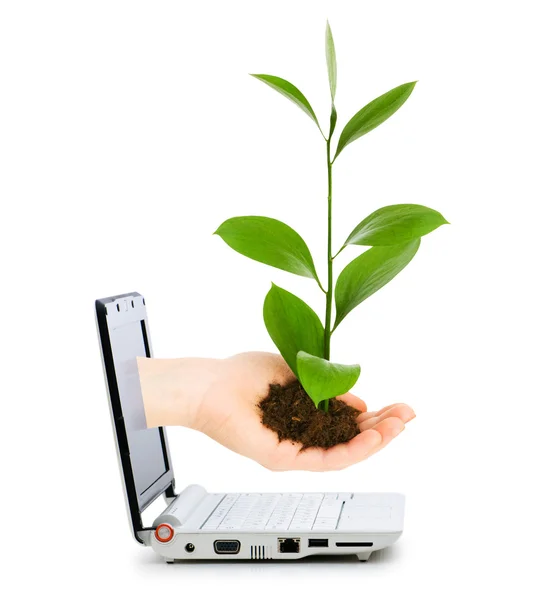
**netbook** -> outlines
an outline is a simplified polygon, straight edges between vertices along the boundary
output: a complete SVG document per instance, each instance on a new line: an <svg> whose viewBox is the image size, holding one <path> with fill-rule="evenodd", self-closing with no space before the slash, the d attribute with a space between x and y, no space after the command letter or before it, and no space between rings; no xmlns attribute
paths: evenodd
<svg viewBox="0 0 544 600"><path fill-rule="evenodd" d="M362 561L367 561L373 551L382 549L394 543L402 534L404 514L404 496L392 493L209 493L199 484L192 484L177 492L166 432L162 427L147 429L136 361L137 357L152 357L152 352L145 300L138 292L96 300L97 322L113 424L131 527L136 541L145 546L150 546L170 564L177 560L222 559L285 560L320 555L355 555ZM144 527L141 513L163 494L168 507L157 515L151 527Z"/></svg>

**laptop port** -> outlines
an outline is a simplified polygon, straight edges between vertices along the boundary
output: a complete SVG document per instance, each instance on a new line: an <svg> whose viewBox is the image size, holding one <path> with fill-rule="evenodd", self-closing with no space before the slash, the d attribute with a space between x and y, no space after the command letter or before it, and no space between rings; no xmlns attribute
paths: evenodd
<svg viewBox="0 0 544 600"><path fill-rule="evenodd" d="M373 542L337 542L336 545L338 547L371 547L373 546Z"/></svg>
<svg viewBox="0 0 544 600"><path fill-rule="evenodd" d="M308 542L308 547L312 548L313 547L328 547L329 545L329 540L327 539L309 539Z"/></svg>
<svg viewBox="0 0 544 600"><path fill-rule="evenodd" d="M300 553L300 538L278 538L278 549L279 553Z"/></svg>
<svg viewBox="0 0 544 600"><path fill-rule="evenodd" d="M238 554L241 546L240 541L236 540L215 540L214 543L214 549L216 554Z"/></svg>

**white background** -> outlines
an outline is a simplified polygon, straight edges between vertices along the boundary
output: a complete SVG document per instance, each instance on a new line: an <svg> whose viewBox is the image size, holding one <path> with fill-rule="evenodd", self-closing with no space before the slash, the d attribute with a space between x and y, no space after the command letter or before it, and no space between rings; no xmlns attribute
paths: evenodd
<svg viewBox="0 0 544 600"><path fill-rule="evenodd" d="M247 597L341 596L432 599L510 595L537 599L542 593L542 342L543 99L542 62L544 51L538 2L333 1L216 2L18 1L0 3L0 133L2 404L1 464L2 586L14 585L8 597L88 598L201 597L206 592ZM306 238L323 273L326 213L325 147L309 117L246 73L261 72L284 76L302 89L325 124L329 99L323 45L325 19L329 17L337 45L339 128L368 101L402 82L420 80L410 100L389 122L345 150L335 166L335 245L340 244L355 224L380 205L415 201L440 210L452 224L425 238L414 262L393 282L346 319L333 339L333 359L360 362L363 371L356 390L373 409L399 400L412 404L419 416L385 452L345 471L326 474L272 473L223 449L197 432L169 431L178 487L197 481L212 490L389 490L407 493L406 531L398 545L365 565L349 560L279 564L166 564L132 541L126 519L96 338L93 299L136 289L146 295L155 356L224 356L250 349L273 350L261 320L262 300L272 280L300 295L322 313L322 296L313 283L242 258L211 234L226 217L259 213L286 221ZM341 256L342 265L360 252L354 248Z"/></svg>

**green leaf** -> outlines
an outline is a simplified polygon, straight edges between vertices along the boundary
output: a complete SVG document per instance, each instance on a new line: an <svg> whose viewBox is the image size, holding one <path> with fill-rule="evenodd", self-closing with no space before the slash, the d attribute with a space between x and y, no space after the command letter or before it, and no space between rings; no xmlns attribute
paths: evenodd
<svg viewBox="0 0 544 600"><path fill-rule="evenodd" d="M369 132L378 126L390 117L401 107L411 94L417 82L411 82L399 86L393 89L372 101L359 111L346 125L340 136L335 157L335 159L347 145Z"/></svg>
<svg viewBox="0 0 544 600"><path fill-rule="evenodd" d="M262 81L293 102L300 108L319 126L317 118L310 104L306 98L298 88L286 80L275 76L263 74L252 74L252 76Z"/></svg>
<svg viewBox="0 0 544 600"><path fill-rule="evenodd" d="M375 247L368 250L348 264L340 274L338 278L335 290L336 316L334 330L349 312L393 279L399 272L403 270L416 254L420 244L420 238L408 243L394 246Z"/></svg>
<svg viewBox="0 0 544 600"><path fill-rule="evenodd" d="M323 358L314 356L303 351L299 351L297 355L297 363L299 379L302 385L316 406L317 408L321 401L333 398L349 391L356 383L360 375L361 369L359 365L344 365L330 362Z"/></svg>
<svg viewBox="0 0 544 600"><path fill-rule="evenodd" d="M312 256L308 247L300 235L290 227L281 221L267 217L255 216L243 216L231 218L222 223L215 233L221 237L229 246L241 254L259 262L302 276L312 278L319 282Z"/></svg>
<svg viewBox="0 0 544 600"><path fill-rule="evenodd" d="M351 233L344 244L344 246L351 244L365 246L386 246L404 243L426 235L444 224L448 224L447 220L437 211L421 205L413 204L398 204L383 207L377 210L363 220Z"/></svg>
<svg viewBox="0 0 544 600"><path fill-rule="evenodd" d="M266 297L264 303L263 314L266 327L270 336L288 365L298 378L297 363L297 353L302 350L319 357L323 357L324 341L324 327L317 315L302 299L273 284Z"/></svg>
<svg viewBox="0 0 544 600"><path fill-rule="evenodd" d="M337 112L335 107L333 103L331 110L330 120L329 139L331 138L334 132L336 126L337 120Z"/></svg>
<svg viewBox="0 0 544 600"><path fill-rule="evenodd" d="M332 100L334 101L337 83L337 67L335 47L331 29L327 20L326 31L326 58L329 82Z"/></svg>

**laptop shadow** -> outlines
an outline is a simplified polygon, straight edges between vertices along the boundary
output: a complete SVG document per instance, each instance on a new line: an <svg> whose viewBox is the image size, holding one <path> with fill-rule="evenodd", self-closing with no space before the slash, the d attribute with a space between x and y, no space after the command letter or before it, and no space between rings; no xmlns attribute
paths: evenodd
<svg viewBox="0 0 544 600"><path fill-rule="evenodd" d="M380 550L376 550L366 562L359 561L355 555L333 556L313 556L290 560L177 560L172 564L166 564L164 560L155 554L145 553L145 559L143 553L138 554L142 559L139 566L145 569L155 570L160 567L171 569L181 568L192 573L214 570L245 571L249 566L252 571L256 567L260 569L275 569L279 567L283 569L299 569L311 571L318 569L331 568L352 569L358 565L371 568L383 564L392 564L399 558L400 548L398 544Z"/></svg>

